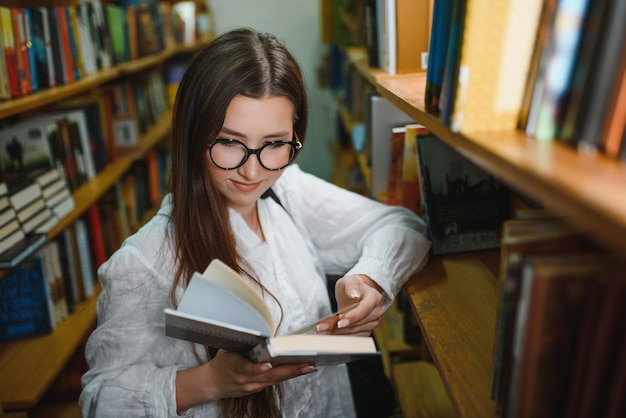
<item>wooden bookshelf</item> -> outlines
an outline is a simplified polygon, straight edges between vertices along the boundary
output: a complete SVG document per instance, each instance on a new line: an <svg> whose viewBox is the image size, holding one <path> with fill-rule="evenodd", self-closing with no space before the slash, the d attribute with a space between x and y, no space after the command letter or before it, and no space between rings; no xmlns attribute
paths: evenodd
<svg viewBox="0 0 626 418"><path fill-rule="evenodd" d="M406 285L414 312L449 396L458 416L463 418L484 417L493 416L495 408L490 396L490 382L497 299L496 294L496 278L493 267L497 258L497 252L489 251L487 255L478 252L432 257L424 269L410 280Z"/></svg>
<svg viewBox="0 0 626 418"><path fill-rule="evenodd" d="M23 340L0 344L0 403L5 411L14 410L27 410L35 407L59 373L63 369L70 358L94 327L96 319L96 313L95 309L97 298L97 294L77 305L75 311L49 334Z"/></svg>
<svg viewBox="0 0 626 418"><path fill-rule="evenodd" d="M542 203L549 209L559 214L598 242L617 253L626 254L626 194L624 190L626 183L626 166L599 153L586 154L560 142L538 142L519 131L478 133L466 135L453 132L439 120L437 116L424 111L425 72L395 76L377 77L377 88L381 94L418 122L424 125L440 138L471 160L521 193Z"/></svg>
<svg viewBox="0 0 626 418"><path fill-rule="evenodd" d="M66 366L67 362L89 335L96 323L96 304L100 286L96 283L96 294L82 303L49 334L0 344L0 416L27 416L36 410L37 405L56 378ZM59 101L79 95L97 91L98 87L115 80L151 69L160 67L173 57L198 51L212 38L208 35L192 45L178 45L170 47L156 54L121 64L69 84L47 89L22 97L0 102L0 120L9 120L22 114L34 113ZM126 174L136 160L143 158L146 152L163 140L171 130L171 111L167 113L141 137L139 147L132 152L125 153L107 166L93 178L74 191L75 209L47 234L47 239L51 240L72 224L81 216ZM19 6L20 2L4 1L2 5ZM76 413L76 408L70 408L72 416L80 416L80 412ZM60 5L69 1L59 1Z"/></svg>

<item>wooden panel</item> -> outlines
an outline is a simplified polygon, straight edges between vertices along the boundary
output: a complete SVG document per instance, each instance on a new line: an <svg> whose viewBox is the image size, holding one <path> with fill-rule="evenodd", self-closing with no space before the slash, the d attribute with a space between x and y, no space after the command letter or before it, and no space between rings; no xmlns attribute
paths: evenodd
<svg viewBox="0 0 626 418"><path fill-rule="evenodd" d="M496 278L493 273L495 268L484 263L489 259L480 252L432 257L424 269L407 283L407 289L424 338L427 343L459 417L469 418L494 416L494 404L490 397L491 365L496 313Z"/></svg>

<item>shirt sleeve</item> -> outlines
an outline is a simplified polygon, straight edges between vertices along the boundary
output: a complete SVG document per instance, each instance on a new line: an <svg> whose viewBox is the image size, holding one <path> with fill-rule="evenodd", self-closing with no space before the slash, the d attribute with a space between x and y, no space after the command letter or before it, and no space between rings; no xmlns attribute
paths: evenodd
<svg viewBox="0 0 626 418"><path fill-rule="evenodd" d="M430 248L430 241L425 237L426 231L424 222L411 211L403 207L386 205L361 195L348 191L302 171L296 165L290 166L276 186L276 193L297 224L306 231L312 241L327 274L366 274L384 289L386 295L385 308L389 305L402 286L409 278L423 267L427 260Z"/></svg>
<svg viewBox="0 0 626 418"><path fill-rule="evenodd" d="M163 310L164 306L170 306L168 282L166 273L154 268L153 260L149 257L150 245L145 245L140 252L138 246L127 243L99 268L99 279L102 285L102 290L97 304L98 326L88 340L85 352L90 369L82 378L83 389L79 401L84 417L177 417L176 406L175 379L178 370L198 363L191 354L189 343L165 336Z"/></svg>

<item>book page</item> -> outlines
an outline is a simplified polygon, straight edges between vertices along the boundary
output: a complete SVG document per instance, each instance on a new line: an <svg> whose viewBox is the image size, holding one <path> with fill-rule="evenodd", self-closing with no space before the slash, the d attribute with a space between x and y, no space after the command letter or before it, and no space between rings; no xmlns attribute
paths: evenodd
<svg viewBox="0 0 626 418"><path fill-rule="evenodd" d="M255 307L228 289L214 283L198 273L194 273L188 287L183 296L177 310L182 313L213 321L258 331L261 335L269 337L274 333L273 323L268 321Z"/></svg>
<svg viewBox="0 0 626 418"><path fill-rule="evenodd" d="M260 294L238 273L220 260L214 258L201 276L205 280L211 282L220 287L227 290L239 298L256 311L257 315L261 316L265 322L270 326L272 332L268 335L274 335L275 327L271 313Z"/></svg>

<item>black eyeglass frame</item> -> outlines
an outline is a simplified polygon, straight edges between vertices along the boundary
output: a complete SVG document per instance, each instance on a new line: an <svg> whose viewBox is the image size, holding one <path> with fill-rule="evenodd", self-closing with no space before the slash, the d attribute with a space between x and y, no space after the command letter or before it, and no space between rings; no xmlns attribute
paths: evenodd
<svg viewBox="0 0 626 418"><path fill-rule="evenodd" d="M250 149L245 144L238 140L230 138L224 138L218 137L212 141L208 148L211 160L216 167L227 171L234 170L244 165L251 155L256 155L259 163L263 168L269 171L278 171L283 169L291 163L303 145L296 134L294 132L294 139L290 141L284 140L271 141L256 149ZM247 152L239 164L234 167L228 168L223 167L216 163L213 158L212 151L213 147L218 143L236 143L242 146ZM292 146L293 151L289 160L284 166L277 168L269 168L264 165L260 157L260 154L262 150L269 146L275 145L278 144L284 144Z"/></svg>

